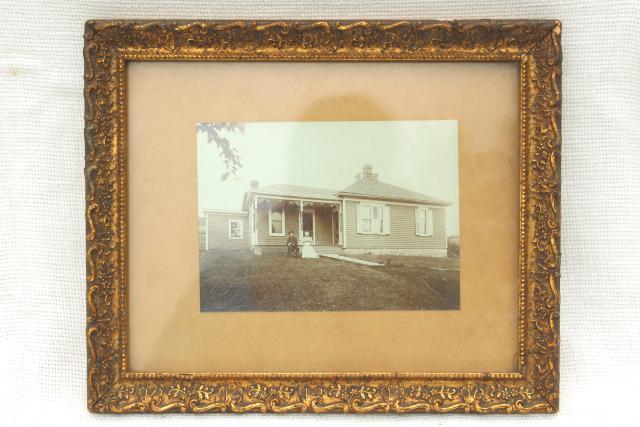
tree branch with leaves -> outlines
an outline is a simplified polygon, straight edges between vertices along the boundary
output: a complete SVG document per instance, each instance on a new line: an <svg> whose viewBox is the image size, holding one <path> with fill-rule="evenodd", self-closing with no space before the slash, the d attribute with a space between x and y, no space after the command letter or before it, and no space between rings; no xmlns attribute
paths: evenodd
<svg viewBox="0 0 640 427"><path fill-rule="evenodd" d="M227 171L221 175L221 180L224 181L232 174L236 174L237 170L242 167L239 154L237 148L232 146L231 141L227 138L221 135L222 132L234 132L238 131L244 133L244 123L234 123L221 122L217 123L199 123L197 126L197 132L202 132L206 134L208 143L213 143L219 148L219 156L223 158L223 162Z"/></svg>

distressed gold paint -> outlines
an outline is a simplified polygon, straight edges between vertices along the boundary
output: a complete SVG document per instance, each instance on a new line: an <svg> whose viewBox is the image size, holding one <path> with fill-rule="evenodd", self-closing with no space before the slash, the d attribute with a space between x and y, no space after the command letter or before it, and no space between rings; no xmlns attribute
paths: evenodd
<svg viewBox="0 0 640 427"><path fill-rule="evenodd" d="M360 22L271 22L104 21L87 23L85 35L85 90L87 222L87 305L88 408L96 412L193 412L214 411L247 412L500 412L506 413L553 412L558 408L559 227L560 79L560 26L558 21ZM369 61L513 61L519 65L521 86L519 263L520 271L518 372L501 374L471 373L264 373L218 374L132 373L127 371L127 165L125 135L125 66L126 60Z"/></svg>

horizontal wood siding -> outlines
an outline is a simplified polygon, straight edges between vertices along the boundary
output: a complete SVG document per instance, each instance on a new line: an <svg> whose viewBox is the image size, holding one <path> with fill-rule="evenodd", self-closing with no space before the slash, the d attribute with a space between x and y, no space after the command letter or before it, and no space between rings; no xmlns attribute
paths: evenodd
<svg viewBox="0 0 640 427"><path fill-rule="evenodd" d="M298 220L299 210L295 207L290 207L285 212L285 236L271 236L269 233L269 209L267 204L259 204L258 208L256 211L256 220L257 244L260 245L286 245L287 235L288 231L293 231L298 236L299 231Z"/></svg>
<svg viewBox="0 0 640 427"><path fill-rule="evenodd" d="M269 233L269 208L265 205L260 205L256 213L257 218L256 223L258 241L258 245L286 245L286 236L271 236ZM315 219L316 245L332 245L331 212L329 209L315 209ZM297 238L301 239L299 227L299 209L295 207L291 206L285 212L285 234L289 231L293 231Z"/></svg>
<svg viewBox="0 0 640 427"><path fill-rule="evenodd" d="M247 216L234 213L217 213L207 212L208 242L208 249L213 249L248 248L250 240L250 232ZM243 227L243 239L229 239L229 220L237 220L242 221Z"/></svg>
<svg viewBox="0 0 640 427"><path fill-rule="evenodd" d="M444 208L433 208L434 236L416 236L415 213L416 206L387 204L390 209L390 234L386 235L370 234L357 234L357 205L361 202L353 201L346 201L346 248L363 249L443 249L447 246Z"/></svg>
<svg viewBox="0 0 640 427"><path fill-rule="evenodd" d="M315 222L316 220L315 229L315 244L320 246L325 245L327 246L332 245L331 215L331 211L327 209L318 209L315 213Z"/></svg>

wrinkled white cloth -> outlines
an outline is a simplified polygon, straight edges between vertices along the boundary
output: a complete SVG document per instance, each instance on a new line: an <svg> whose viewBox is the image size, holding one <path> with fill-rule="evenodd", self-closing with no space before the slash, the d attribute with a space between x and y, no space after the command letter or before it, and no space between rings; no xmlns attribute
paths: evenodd
<svg viewBox="0 0 640 427"><path fill-rule="evenodd" d="M498 1L440 0L427 3L418 0L328 1L212 1L165 0L89 1L0 0L0 426L75 425L211 425L212 421L236 425L291 425L295 423L356 425L397 423L422 425L426 422L447 426L469 423L471 417L460 415L437 417L303 417L213 416L97 416L86 412L84 188L83 169L83 21L98 18L336 18L555 18L563 20L563 105L562 202L561 413L556 416L513 417L495 416L472 418L479 425L595 425L639 425L636 397L640 395L640 151L640 3L636 0L609 2L586 0L547 1L531 0Z"/></svg>

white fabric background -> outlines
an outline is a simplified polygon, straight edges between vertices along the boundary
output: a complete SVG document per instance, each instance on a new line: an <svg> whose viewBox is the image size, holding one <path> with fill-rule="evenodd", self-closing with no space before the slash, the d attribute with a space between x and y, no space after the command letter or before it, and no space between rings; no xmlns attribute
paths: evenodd
<svg viewBox="0 0 640 427"><path fill-rule="evenodd" d="M417 0L359 2L343 0L319 3L312 1L262 3L258 1L121 1L117 2L65 1L0 1L0 425L113 425L117 424L182 425L221 423L232 425L322 423L353 425L389 423L455 425L472 421L484 424L564 424L571 422L625 425L638 424L637 396L640 392L640 72L640 2L631 0L616 2L579 1L439 1L426 4ZM499 416L387 417L327 416L97 416L85 410L85 308L82 35L86 18L163 18L560 18L563 22L563 122L562 203L561 414L554 416L503 417Z"/></svg>

